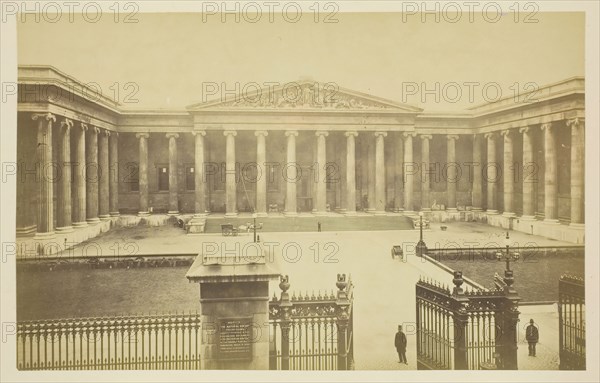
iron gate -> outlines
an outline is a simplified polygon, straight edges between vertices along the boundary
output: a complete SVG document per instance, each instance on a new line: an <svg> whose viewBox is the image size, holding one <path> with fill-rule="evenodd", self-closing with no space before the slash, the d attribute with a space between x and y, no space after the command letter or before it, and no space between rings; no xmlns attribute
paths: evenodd
<svg viewBox="0 0 600 383"><path fill-rule="evenodd" d="M279 300L274 296L269 303L270 333L270 370L352 370L354 365L353 338L353 286L349 277L347 281L345 274L338 274L336 283L337 293L325 293L297 295L293 294L291 298L287 291L290 286L288 275L282 276L279 286L282 291Z"/></svg>
<svg viewBox="0 0 600 383"><path fill-rule="evenodd" d="M586 370L585 311L585 286L584 279L580 277L568 275L562 275L559 280L559 300L558 304L559 316L559 355L560 361L559 368L562 370Z"/></svg>
<svg viewBox="0 0 600 383"><path fill-rule="evenodd" d="M417 369L444 370L517 369L517 341L518 303L519 297L511 286L513 281L505 278L505 287L491 290L475 290L465 292L461 286L464 282L461 271L454 271L453 290L434 281L419 280L416 285L417 360Z"/></svg>

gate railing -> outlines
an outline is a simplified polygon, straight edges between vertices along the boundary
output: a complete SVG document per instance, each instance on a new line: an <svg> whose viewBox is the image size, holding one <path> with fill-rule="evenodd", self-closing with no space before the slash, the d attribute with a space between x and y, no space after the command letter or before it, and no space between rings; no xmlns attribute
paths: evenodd
<svg viewBox="0 0 600 383"><path fill-rule="evenodd" d="M287 291L290 286L288 275L282 276L279 286L282 291L279 300L275 295L269 303L270 332L271 336L270 357L270 370L346 370L353 369L354 364L353 323L353 312L352 308L353 294L353 286L350 279L346 280L346 274L338 274L336 285L338 289L337 293L311 294L290 295Z"/></svg>
<svg viewBox="0 0 600 383"><path fill-rule="evenodd" d="M518 297L510 287L511 282L502 289L464 291L461 286L464 282L461 271L454 271L453 289L433 281L419 280L416 285L417 360L417 369L437 369L474 370L491 368L504 369L517 369L517 347Z"/></svg>
<svg viewBox="0 0 600 383"><path fill-rule="evenodd" d="M584 279L580 277L568 275L562 275L559 280L559 300L558 304L559 316L559 355L560 361L559 368L562 370L586 370L586 346L585 337L586 333L585 310L585 286Z"/></svg>
<svg viewBox="0 0 600 383"><path fill-rule="evenodd" d="M105 370L200 369L200 335L201 327L200 314L173 314L157 316L136 316L93 318L79 318L22 322L17 322L17 366L19 370Z"/></svg>

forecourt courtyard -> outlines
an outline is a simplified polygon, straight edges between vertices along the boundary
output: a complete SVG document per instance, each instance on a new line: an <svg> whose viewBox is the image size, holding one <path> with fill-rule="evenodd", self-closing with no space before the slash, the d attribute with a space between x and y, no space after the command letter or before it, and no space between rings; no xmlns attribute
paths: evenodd
<svg viewBox="0 0 600 383"><path fill-rule="evenodd" d="M416 369L415 322L415 284L421 276L451 286L453 277L448 270L416 256L414 248L419 238L419 231L403 226L404 230L353 231L348 226L336 231L334 221L323 220L323 231L280 232L267 230L271 222L258 232L263 245L270 247L278 272L289 275L290 292L309 294L335 290L336 274L342 273L350 274L354 289L355 369ZM199 308L197 285L186 280L185 275L188 267L173 268L100 270L82 269L46 271L25 270L18 274L18 312L20 320L45 319L55 317L78 317L195 310ZM116 228L93 239L93 244L85 242L57 255L67 262L75 257L114 254L115 248L128 249L119 255L173 255L173 249L177 249L177 254L197 254L203 251L247 251L252 257L253 232L244 232L237 236L223 236L219 233L190 235L174 225L153 227L138 226ZM558 313L555 304L520 305L518 364L520 369L558 369ZM424 239L429 248L449 246L472 247L503 246L504 232L495 227L473 223L455 222L446 224L448 230L442 231L439 223L424 231ZM515 246L569 246L573 244L512 231L511 240ZM408 339L408 366L399 364L392 340L398 324L404 324ZM537 358L528 357L524 332L530 318L534 318L540 330ZM490 274L477 277L487 289L493 284L493 272L502 273L504 262L497 262ZM539 275L520 275L515 267L515 285L520 294L519 281L539 279ZM405 259L392 258L390 252L393 245L403 245ZM276 281L270 287L270 295L281 294ZM99 299L89 300L87 294L91 288ZM577 272L579 266L573 266L574 270L563 268L558 272ZM279 230L284 230L286 220L280 220ZM548 285L559 283L556 278L549 278ZM464 274L466 278L475 279L473 275Z"/></svg>

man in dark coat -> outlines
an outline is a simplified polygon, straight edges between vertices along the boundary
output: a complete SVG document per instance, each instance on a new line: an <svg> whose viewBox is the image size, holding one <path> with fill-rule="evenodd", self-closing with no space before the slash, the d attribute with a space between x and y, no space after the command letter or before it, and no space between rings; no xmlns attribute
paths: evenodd
<svg viewBox="0 0 600 383"><path fill-rule="evenodd" d="M528 343L529 347L529 356L536 356L536 343L538 342L539 338L539 334L537 326L534 324L534 320L530 318L530 324L527 326L526 331L526 339Z"/></svg>
<svg viewBox="0 0 600 383"><path fill-rule="evenodd" d="M399 358L399 363L402 363L407 364L406 353L407 339L405 334L404 334L402 330L402 325L398 326L398 331L395 335L395 342L394 342Z"/></svg>

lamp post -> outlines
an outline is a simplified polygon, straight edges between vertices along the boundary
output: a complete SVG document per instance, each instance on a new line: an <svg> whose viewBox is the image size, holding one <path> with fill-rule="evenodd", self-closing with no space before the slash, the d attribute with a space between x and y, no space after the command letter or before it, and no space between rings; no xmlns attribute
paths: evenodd
<svg viewBox="0 0 600 383"><path fill-rule="evenodd" d="M420 238L416 246L416 250L417 256L421 257L423 254L427 252L427 247L424 241L423 240L423 212L419 212L419 222L420 234Z"/></svg>
<svg viewBox="0 0 600 383"><path fill-rule="evenodd" d="M505 260L506 264L503 281L506 285L506 289L511 292L514 281L513 271L510 268L510 260L515 261L519 259L520 255L518 252L510 252L510 240L509 233L507 230L504 241L506 249L504 253L501 251L496 252L496 260Z"/></svg>

